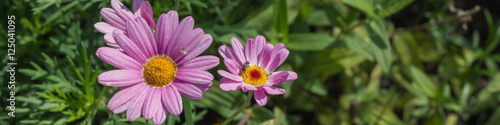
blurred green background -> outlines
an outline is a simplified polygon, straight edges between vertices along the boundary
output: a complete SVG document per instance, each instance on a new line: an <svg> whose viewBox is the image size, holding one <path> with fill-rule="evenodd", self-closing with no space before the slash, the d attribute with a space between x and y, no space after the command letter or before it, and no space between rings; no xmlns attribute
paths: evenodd
<svg viewBox="0 0 500 125"><path fill-rule="evenodd" d="M213 36L214 41L204 55L218 55L217 48L223 44L229 44L232 36L244 41L263 34L271 44L284 43L291 53L279 70L292 70L298 73L298 80L280 85L288 91L283 95L271 96L266 107L259 107L253 100L250 107L229 124L237 124L244 116L249 118L242 121L248 125L265 124L392 124L500 124L500 71L498 67L500 56L498 45L500 41L499 1L481 0L287 0L147 0L152 4L155 19L170 10L177 10L181 19L191 15L195 20L195 25ZM9 102L5 101L9 96L7 65L7 42L0 42L2 70L0 74L1 108L0 124L154 124L142 118L132 122L127 121L124 113L114 114L106 108L107 101L120 89L116 87L108 88L96 83L96 78L99 73L115 68L96 58L95 52L98 47L106 46L101 34L93 27L94 23L101 21L100 8L111 7L109 0L5 0L0 3L1 13L0 40L7 41L7 15L16 15L16 84L16 118L7 115ZM215 75L214 87L203 95L202 99L192 101L193 117L195 124L209 125L221 122L237 110L247 96L241 91L223 91L218 88L220 77L215 71L219 69L226 69L223 64L209 71ZM186 124L184 116L185 111L180 116L169 116L164 124ZM133 0L122 0L130 9Z"/></svg>

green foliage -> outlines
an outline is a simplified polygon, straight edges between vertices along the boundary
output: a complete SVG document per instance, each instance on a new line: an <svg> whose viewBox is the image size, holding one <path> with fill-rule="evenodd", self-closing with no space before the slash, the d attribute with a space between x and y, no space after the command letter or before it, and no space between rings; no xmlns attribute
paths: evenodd
<svg viewBox="0 0 500 125"><path fill-rule="evenodd" d="M295 71L299 77L296 81L284 83L279 87L286 89L285 95L270 95L267 106L261 107L252 100L250 106L228 124L236 124L241 121L248 125L329 124L493 124L499 123L500 111L500 81L498 44L500 43L500 23L497 16L486 9L476 15L486 21L461 35L462 27L457 20L442 21L457 15L446 10L450 1L377 0L185 0L153 1L149 0L152 6L155 20L163 13L177 9L181 19L191 15L196 21L195 25L214 37L214 43L202 54L219 56L217 48L223 44L230 44L231 37L236 37L244 44L248 38L254 38L258 35L264 35L270 44L284 43L290 51L289 58L277 69ZM0 2L0 8L6 8L6 13L0 13L0 18L14 13L16 17L16 56L19 69L16 76L16 118L0 116L0 124L155 124L150 120L140 118L134 121L128 121L124 113L114 114L106 107L107 101L121 88L117 87L106 87L97 83L97 76L101 73L115 68L97 59L95 53L97 48L106 46L102 34L95 30L94 24L103 20L100 16L100 8L111 7L110 1L94 0L27 0L21 1L7 0ZM222 64L208 71L214 75L213 88L203 94L203 98L194 100L183 97L184 113L178 116L168 115L164 124L213 124L222 122L238 109L248 97L241 91L223 91L219 88L221 76L216 73L217 70L225 70L226 66ZM421 5L420 12L414 12L415 19L394 20L403 16ZM9 89L5 87L0 89L3 100L7 99ZM0 82L7 83L8 74L0 71ZM7 64L7 51L1 51L0 55L4 55L0 62ZM122 0L125 5L131 9L133 0ZM0 47L7 48L7 43L1 42ZM8 66L2 65L1 70L6 71ZM1 105L8 105L8 101L2 101ZM5 112L10 110L4 107L0 111ZM7 29L5 25L0 25L0 29ZM0 30L0 34L7 34L5 30ZM7 39L4 35L0 39Z"/></svg>

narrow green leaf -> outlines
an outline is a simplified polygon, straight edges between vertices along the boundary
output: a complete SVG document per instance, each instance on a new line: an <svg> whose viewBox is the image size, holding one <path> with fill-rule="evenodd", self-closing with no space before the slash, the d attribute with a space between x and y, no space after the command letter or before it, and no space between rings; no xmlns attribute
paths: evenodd
<svg viewBox="0 0 500 125"><path fill-rule="evenodd" d="M77 76L79 79L79 80L83 82L84 80L83 76L81 74L76 67L74 63L68 55L67 58L68 61L72 67L74 72Z"/></svg>
<svg viewBox="0 0 500 125"><path fill-rule="evenodd" d="M273 110L275 117L277 118L276 125L287 125L288 123L286 118L286 114L283 110L278 107L274 107Z"/></svg>
<svg viewBox="0 0 500 125"><path fill-rule="evenodd" d="M371 3L366 0L342 0L342 2L352 7L362 11L369 16L375 16L374 7Z"/></svg>
<svg viewBox="0 0 500 125"><path fill-rule="evenodd" d="M267 121L267 120L275 118L275 117L272 111L268 110L267 108L259 107L260 108L255 108L251 109L251 111L250 118L255 120L263 122L263 121Z"/></svg>
<svg viewBox="0 0 500 125"><path fill-rule="evenodd" d="M367 59L371 61L373 61L374 57L372 56L374 56L369 45L370 43L364 39L360 36L354 33L350 32L348 34L347 32L343 38L344 43L345 42L347 46L357 53L363 56Z"/></svg>
<svg viewBox="0 0 500 125"><path fill-rule="evenodd" d="M394 48L397 53L398 57L400 58L402 63L408 65L414 65L418 67L422 67L421 62L418 55L420 49L415 48L417 47L417 43L413 35L414 34L408 33L397 33L399 34L395 34L393 38L393 42Z"/></svg>
<svg viewBox="0 0 500 125"><path fill-rule="evenodd" d="M171 114L168 114L166 122L167 122L167 125L175 125L176 121L176 116Z"/></svg>
<svg viewBox="0 0 500 125"><path fill-rule="evenodd" d="M379 0L379 2L380 8L377 8L377 15L381 17L386 17L391 15L399 11L413 2L415 0Z"/></svg>
<svg viewBox="0 0 500 125"><path fill-rule="evenodd" d="M87 51L85 45L84 46L83 41L81 44L82 48L82 52L81 54L83 59L84 65L84 76L85 80L81 82L84 82L84 84L88 84L90 81L90 65L89 60L87 56Z"/></svg>
<svg viewBox="0 0 500 125"><path fill-rule="evenodd" d="M186 122L185 121L186 125L192 125L194 124L192 116L193 112L192 114L191 101L189 98L182 96L184 110L183 111Z"/></svg>
<svg viewBox="0 0 500 125"><path fill-rule="evenodd" d="M308 90L313 93L318 95L323 96L328 94L328 92L323 82L322 82L315 76L313 76L309 74L300 74L299 72L299 76L301 76L301 79L298 79L300 84L300 85L304 86L305 89Z"/></svg>
<svg viewBox="0 0 500 125"><path fill-rule="evenodd" d="M332 26L345 26L348 24L347 20L346 20L349 15L348 16L348 11L346 6L339 1L327 1L326 5L328 6L325 8L326 14Z"/></svg>
<svg viewBox="0 0 500 125"><path fill-rule="evenodd" d="M56 63L55 63L53 59L51 58L46 54L42 52L42 56L44 57L45 63L49 65L51 68L55 68Z"/></svg>
<svg viewBox="0 0 500 125"><path fill-rule="evenodd" d="M435 86L433 81L423 72L421 70L414 66L410 66L410 72L414 81L415 81L418 87L429 97L431 97L431 98L436 96L435 94L436 90L436 86Z"/></svg>
<svg viewBox="0 0 500 125"><path fill-rule="evenodd" d="M279 34L276 36L280 36L280 38L285 38L285 44L286 42L286 38L288 38L288 15L287 13L288 9L287 4L287 0L274 0L274 9L273 14L274 12L274 18L273 22L274 24L274 30Z"/></svg>
<svg viewBox="0 0 500 125"><path fill-rule="evenodd" d="M331 23L328 18L327 12L323 9L319 9L313 8L308 14L308 15L305 20L306 20L307 24L314 26L327 26L334 25L334 26L336 25L332 24Z"/></svg>
<svg viewBox="0 0 500 125"><path fill-rule="evenodd" d="M332 43L334 42L334 38L333 38L329 35L325 33L302 33L298 34L290 34L288 40L289 38L289 41L286 45L287 48L291 50L308 51L318 51L323 50L327 47Z"/></svg>
<svg viewBox="0 0 500 125"><path fill-rule="evenodd" d="M389 42L388 34L384 23L386 23L381 19L376 19L369 22L366 27L367 27L367 31L369 35L371 41L370 46L374 55L375 59L377 62L381 67L383 71L383 72L387 73L390 71L391 63L391 46Z"/></svg>

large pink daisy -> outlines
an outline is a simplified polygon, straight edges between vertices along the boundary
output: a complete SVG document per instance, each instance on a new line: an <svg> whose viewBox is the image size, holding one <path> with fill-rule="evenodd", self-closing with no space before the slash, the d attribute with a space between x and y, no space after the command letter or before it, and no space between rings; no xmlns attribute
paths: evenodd
<svg viewBox="0 0 500 125"><path fill-rule="evenodd" d="M104 37L105 42L110 46L120 48L112 36L113 30L119 30L125 32L126 30L126 25L128 20L131 20L137 17L141 17L144 18L150 28L154 30L155 24L153 18L153 12L151 6L148 1L140 0L134 0L133 5L133 13L123 4L117 0L111 0L112 8L102 8L100 13L103 18L106 22L99 22L93 25L98 31L105 34Z"/></svg>
<svg viewBox="0 0 500 125"><path fill-rule="evenodd" d="M219 64L219 58L211 55L203 56L198 56L209 47L212 42L212 38L210 34L205 34L201 28L193 29L194 21L192 17L186 17L179 23L177 11L171 11L166 14L162 14L157 23L156 31L153 33L146 20L140 17L127 21L126 26L126 34L122 31L118 29L114 29L113 36L114 39L122 50L106 47L99 48L96 53L101 60L119 69L103 72L98 77L98 82L103 85L123 88L114 95L106 106L115 113L119 113L126 110L126 116L128 120L132 121L138 118L142 115L145 119L152 119L155 124L162 124L168 113L175 115L179 115L183 109L181 95L185 96L192 99L197 99L201 98L203 93L209 90L212 86L213 75L204 70L211 69Z"/></svg>
<svg viewBox="0 0 500 125"><path fill-rule="evenodd" d="M283 82L289 82L297 79L297 74L292 71L275 71L277 67L283 63L289 54L289 50L286 49L284 44L280 43L273 47L273 45L267 42L263 36L258 36L254 39L248 39L244 49L239 40L233 37L231 40L232 49L225 45L224 45L219 48L219 52L224 59L224 62L229 72L222 70L218 70L218 73L223 77L221 80L220 88L225 91L236 90L241 89L245 92L252 90L254 91L254 97L259 105L264 106L268 101L266 93L272 95L280 95L285 93L285 90L274 86L279 85Z"/></svg>

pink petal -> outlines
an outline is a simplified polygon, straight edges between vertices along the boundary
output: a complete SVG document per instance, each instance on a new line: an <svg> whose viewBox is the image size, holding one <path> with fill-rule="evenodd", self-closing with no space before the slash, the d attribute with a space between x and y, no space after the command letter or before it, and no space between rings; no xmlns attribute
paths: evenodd
<svg viewBox="0 0 500 125"><path fill-rule="evenodd" d="M289 54L289 51L285 48L284 44L280 43L282 44L277 44L273 49L272 54L270 60L270 62L268 62L268 67L265 68L270 72L274 71L275 69L285 61ZM278 62L274 62L275 58L278 58ZM273 65L273 67L270 66ZM277 67L274 67L275 66Z"/></svg>
<svg viewBox="0 0 500 125"><path fill-rule="evenodd" d="M162 14L158 20L156 29L155 34L155 38L157 42L158 46L158 53L164 54L166 50L168 45L170 42L176 28L178 24L178 15L176 11L170 11L166 14Z"/></svg>
<svg viewBox="0 0 500 125"><path fill-rule="evenodd" d="M214 78L212 74L206 71L202 70L184 69L182 69L182 68L178 70L175 76L176 79L184 81L189 83L200 84L207 84L211 82Z"/></svg>
<svg viewBox="0 0 500 125"><path fill-rule="evenodd" d="M153 118L153 122L158 125L163 123L165 121L167 114L167 110L164 109L164 108L160 108L162 109L158 110L156 114Z"/></svg>
<svg viewBox="0 0 500 125"><path fill-rule="evenodd" d="M153 49L153 45L151 44L155 43L155 41L151 41L153 38L151 30L147 29L144 29L143 25L138 23L140 23L143 22L141 17L139 17L133 21L131 20L127 22L127 34L130 39L136 44L145 55L148 58L154 56L156 53L156 49Z"/></svg>
<svg viewBox="0 0 500 125"><path fill-rule="evenodd" d="M226 59L225 58L224 63L229 72L231 72L233 74L241 74L242 69L242 65L238 63L233 60L230 60Z"/></svg>
<svg viewBox="0 0 500 125"><path fill-rule="evenodd" d="M143 107L143 113L142 113L144 118L149 120L150 119L154 117L157 113L158 110L162 110L163 109L162 105L161 96L161 88L150 88L151 91L148 98L146 98L145 103Z"/></svg>
<svg viewBox="0 0 500 125"><path fill-rule="evenodd" d="M184 37L181 41L185 41L180 43L179 44L175 49L174 49L172 54L178 55L177 58L173 59L177 62L183 62L184 61L180 61L185 59L184 57L189 53L193 51L193 49L195 49L201 41L203 37L204 33L204 32L201 28L197 28L192 31L192 33L188 37ZM178 63L180 64L182 63Z"/></svg>
<svg viewBox="0 0 500 125"><path fill-rule="evenodd" d="M104 39L107 44L108 45L112 47L115 47L120 48L116 41L114 40L113 35L112 33L108 33L110 34L106 34L104 35Z"/></svg>
<svg viewBox="0 0 500 125"><path fill-rule="evenodd" d="M235 56L234 51L224 44L218 48L219 55L220 54L223 58L225 60L231 60L235 62L237 61L235 60L237 60Z"/></svg>
<svg viewBox="0 0 500 125"><path fill-rule="evenodd" d="M270 69L275 69L279 66L279 62L280 58L270 58L272 59L269 63L269 64L265 69L268 73L271 72L275 71Z"/></svg>
<svg viewBox="0 0 500 125"><path fill-rule="evenodd" d="M253 90L254 91L258 90L257 87L244 83L242 85L241 83L241 88L243 92L248 92L249 90Z"/></svg>
<svg viewBox="0 0 500 125"><path fill-rule="evenodd" d="M267 83L263 86L268 86L279 85L283 83L288 77L289 76L288 72L284 71L280 71L282 72L273 72L269 77Z"/></svg>
<svg viewBox="0 0 500 125"><path fill-rule="evenodd" d="M144 3L144 0L134 0L133 3L133 12L137 12L140 8L142 4L143 1Z"/></svg>
<svg viewBox="0 0 500 125"><path fill-rule="evenodd" d="M280 95L285 93L286 91L286 90L276 87L271 86L269 87L262 87L264 91L268 94L273 95Z"/></svg>
<svg viewBox="0 0 500 125"><path fill-rule="evenodd" d="M246 44L245 53L246 56L248 61L249 61L250 65L257 64L258 58L258 56L261 52L266 42L264 37L260 35L258 36L257 36L255 40L249 39Z"/></svg>
<svg viewBox="0 0 500 125"><path fill-rule="evenodd" d="M130 12L130 11L124 4L117 0L112 0L111 3L113 9L116 13L119 16L124 20L126 21L134 18L134 16L132 12Z"/></svg>
<svg viewBox="0 0 500 125"><path fill-rule="evenodd" d="M211 35L209 34L204 34L202 39L200 43L190 52L189 52L179 64L181 64L185 62L186 61L188 61L193 58L201 54L202 53L211 45L212 41L213 40Z"/></svg>
<svg viewBox="0 0 500 125"><path fill-rule="evenodd" d="M138 71L142 69L142 67L140 63L128 56L122 52L120 50L107 47L100 47L96 52L97 57L101 59L103 61L117 68L122 69L134 69Z"/></svg>
<svg viewBox="0 0 500 125"><path fill-rule="evenodd" d="M272 53L273 45L269 43L267 43L264 47L260 55L259 54L258 66L260 66L262 68L267 68L267 64L269 63Z"/></svg>
<svg viewBox="0 0 500 125"><path fill-rule="evenodd" d="M193 84L192 84L178 80L173 80L175 81L171 84L173 85L177 88L181 95L182 95L189 98L194 99L199 99L201 98L203 94L202 90L198 88L198 87Z"/></svg>
<svg viewBox="0 0 500 125"><path fill-rule="evenodd" d="M230 72L234 74L239 74L242 66L242 63L240 63L235 55L234 51L225 45L223 45L217 50L219 50L219 54L223 57L224 61L224 63Z"/></svg>
<svg viewBox="0 0 500 125"><path fill-rule="evenodd" d="M143 19L145 18L136 18L135 20L141 27L142 25L142 28L147 35L146 35L149 40L152 43L150 43L152 47L153 53L154 55L158 54L157 47L157 42L156 42L152 32L148 25L148 23ZM147 1L146 3L148 3Z"/></svg>
<svg viewBox="0 0 500 125"><path fill-rule="evenodd" d="M220 89L226 91L231 91L240 89L241 87L242 82L240 82L228 79L228 78L223 77L220 82Z"/></svg>
<svg viewBox="0 0 500 125"><path fill-rule="evenodd" d="M153 13L152 8L149 2L145 1L147 2L143 2L141 6L140 13L142 18L144 18L148 25L150 29L154 29L155 27L155 23L153 17Z"/></svg>
<svg viewBox="0 0 500 125"><path fill-rule="evenodd" d="M174 31L174 34L172 38L168 44L167 49L165 54L170 56L174 58L176 58L177 55L171 55L172 51L175 50L177 46L181 43L183 38L188 37L190 36L194 26L194 21L192 17L190 16L188 16L181 21L178 26Z"/></svg>
<svg viewBox="0 0 500 125"><path fill-rule="evenodd" d="M142 112L143 106L145 102L145 99L149 97L151 87L147 86L143 86L142 88L138 88L141 90L137 92L139 93L134 98L130 100L128 108L126 114L127 120L132 121L133 121L140 117Z"/></svg>
<svg viewBox="0 0 500 125"><path fill-rule="evenodd" d="M286 49L285 45L282 43L278 43L278 45L277 43L275 47L274 45L273 52L274 53L275 53L283 49Z"/></svg>
<svg viewBox="0 0 500 125"><path fill-rule="evenodd" d="M100 12L101 15L104 20L112 26L113 26L122 30L125 30L126 28L126 21L121 18L117 15L113 9L109 8L102 8Z"/></svg>
<svg viewBox="0 0 500 125"><path fill-rule="evenodd" d="M285 61L289 53L290 52L286 49L282 49L282 50L278 52L278 53L271 57L268 67L264 68L269 72L272 72L280 65Z"/></svg>
<svg viewBox="0 0 500 125"><path fill-rule="evenodd" d="M227 78L231 80L239 82L243 82L242 77L237 75L235 75L223 70L218 70L217 72L222 76L225 78Z"/></svg>
<svg viewBox="0 0 500 125"><path fill-rule="evenodd" d="M115 27L110 25L110 24L103 22L97 22L99 23L95 23L94 26L98 31L105 34L109 34L113 32L113 31L118 28Z"/></svg>
<svg viewBox="0 0 500 125"><path fill-rule="evenodd" d="M110 109L113 113L117 114L127 110L128 106L128 99L127 102L126 102L123 104L117 107L112 110Z"/></svg>
<svg viewBox="0 0 500 125"><path fill-rule="evenodd" d="M219 63L219 58L215 56L207 55L209 56L203 56L197 57L179 66L181 68L186 69L190 69L207 70L216 67Z"/></svg>
<svg viewBox="0 0 500 125"><path fill-rule="evenodd" d="M175 86L165 86L167 87L163 87L162 96L163 103L164 105L171 114L175 115L179 115L182 111L183 107L182 103L182 99L178 91Z"/></svg>
<svg viewBox="0 0 500 125"><path fill-rule="evenodd" d="M115 39L120 47L121 48L123 49L126 54L133 58L140 63L143 64L146 62L147 58L146 56L136 44L121 32L117 30L116 29L113 33Z"/></svg>
<svg viewBox="0 0 500 125"><path fill-rule="evenodd" d="M260 106L264 106L267 102L268 101L267 96L264 92L265 91L259 90L255 91L254 92L254 98L256 101Z"/></svg>
<svg viewBox="0 0 500 125"><path fill-rule="evenodd" d="M274 72L273 73L273 74L283 72L287 72L288 74L288 76L284 82L290 82L295 80L299 77L297 77L297 73L296 73L292 71L276 71Z"/></svg>
<svg viewBox="0 0 500 125"><path fill-rule="evenodd" d="M118 113L123 111L128 107L128 102L137 95L141 88L145 86L147 84L135 84L137 85L123 87L123 88L113 95L113 96L109 101L107 105L108 109L113 110L114 114L115 113ZM124 105L127 106L125 109L122 109ZM119 110L117 111L115 112L115 110Z"/></svg>
<svg viewBox="0 0 500 125"><path fill-rule="evenodd" d="M106 86L115 86L113 87L122 86L128 86L133 85L144 81L142 79L142 74L140 71L136 70L111 70L101 73L98 77L98 82Z"/></svg>
<svg viewBox="0 0 500 125"><path fill-rule="evenodd" d="M234 51L235 56L239 61L240 64L244 64L246 61L246 59L244 53L244 49L241 43L237 38L233 37L231 39L231 44Z"/></svg>
<svg viewBox="0 0 500 125"><path fill-rule="evenodd" d="M213 87L213 83L211 82L208 84L192 84L194 85L198 88L203 92L207 92L208 91Z"/></svg>

